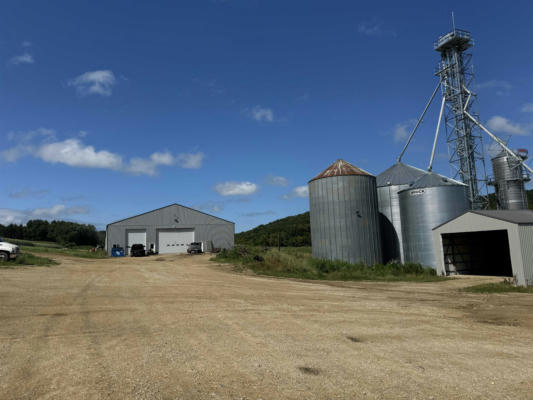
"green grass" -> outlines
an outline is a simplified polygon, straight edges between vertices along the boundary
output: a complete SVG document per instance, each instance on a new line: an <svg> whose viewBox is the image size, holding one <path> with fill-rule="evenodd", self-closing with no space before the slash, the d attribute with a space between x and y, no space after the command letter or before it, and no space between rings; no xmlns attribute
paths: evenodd
<svg viewBox="0 0 533 400"><path fill-rule="evenodd" d="M446 280L450 278L437 276L434 269L416 264L389 264L385 265L379 264L368 266L364 264L352 264L340 261L319 260L311 258L311 247L292 247L282 248L280 252L276 249L265 250L259 247L236 247L235 249L221 252L214 257L212 261L234 264L236 272L248 269L258 274L273 276L306 279L338 280L347 281L360 281L364 280L377 281L410 281L429 282Z"/></svg>
<svg viewBox="0 0 533 400"><path fill-rule="evenodd" d="M14 260L2 262L0 260L0 268L12 268L23 265L42 266L58 265L58 263L51 259L34 255L30 253L22 253Z"/></svg>
<svg viewBox="0 0 533 400"><path fill-rule="evenodd" d="M102 250L94 252L89 251L84 249L72 248L44 247L38 246L21 246L21 251L34 253L41 253L58 254L77 257L86 258L96 259L108 257L107 256L106 252Z"/></svg>
<svg viewBox="0 0 533 400"><path fill-rule="evenodd" d="M513 292L522 293L533 293L533 287L529 286L529 287L514 286L514 285L506 281L505 282L482 284L468 287L461 289L466 292L475 293L509 293Z"/></svg>

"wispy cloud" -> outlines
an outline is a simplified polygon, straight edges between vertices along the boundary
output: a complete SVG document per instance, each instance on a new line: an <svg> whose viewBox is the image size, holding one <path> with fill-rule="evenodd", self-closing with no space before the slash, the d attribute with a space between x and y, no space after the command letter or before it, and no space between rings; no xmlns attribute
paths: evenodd
<svg viewBox="0 0 533 400"><path fill-rule="evenodd" d="M500 133L505 133L513 135L530 135L530 128L517 123L513 123L508 119L504 117L496 115L490 118L487 122L488 128L495 132Z"/></svg>
<svg viewBox="0 0 533 400"><path fill-rule="evenodd" d="M402 122L396 124L393 133L393 137L395 142L401 142L405 141L408 137L411 131L415 125L417 121L416 119L409 119L409 120Z"/></svg>
<svg viewBox="0 0 533 400"><path fill-rule="evenodd" d="M521 106L521 111L524 112L528 113L533 112L533 103L525 103L527 104L523 104L522 108Z"/></svg>
<svg viewBox="0 0 533 400"><path fill-rule="evenodd" d="M478 83L476 86L477 90L493 89L497 95L504 96L509 95L513 87L509 82L501 80L489 80L489 81Z"/></svg>
<svg viewBox="0 0 533 400"><path fill-rule="evenodd" d="M35 61L33 56L28 52L24 52L23 54L12 57L9 61L9 63L13 65L26 64L33 64Z"/></svg>
<svg viewBox="0 0 533 400"><path fill-rule="evenodd" d="M84 205L68 207L62 204L57 204L49 207L43 207L26 210L7 209L9 208L0 209L0 224L7 225L12 223L17 224L23 224L32 219L44 219L49 220L70 217L76 215L87 215L90 211L89 207Z"/></svg>
<svg viewBox="0 0 533 400"><path fill-rule="evenodd" d="M81 96L95 94L103 96L110 96L112 93L112 89L116 82L115 74L109 70L98 70L96 71L92 71L86 72L68 81L68 85L74 87Z"/></svg>
<svg viewBox="0 0 533 400"><path fill-rule="evenodd" d="M8 197L13 199L32 198L41 198L45 196L45 195L49 193L49 190L45 189L35 189L25 188L19 191L11 192L8 195Z"/></svg>
<svg viewBox="0 0 533 400"><path fill-rule="evenodd" d="M211 213L218 213L223 211L225 206L224 202L208 202L199 204L193 206L193 208L206 212Z"/></svg>
<svg viewBox="0 0 533 400"><path fill-rule="evenodd" d="M290 193L283 195L283 199L301 198L305 198L309 196L308 189L308 185L303 185L305 186L299 186L294 188Z"/></svg>
<svg viewBox="0 0 533 400"><path fill-rule="evenodd" d="M31 47L33 45L32 42L28 41L23 41L21 45L23 46L21 47Z"/></svg>
<svg viewBox="0 0 533 400"><path fill-rule="evenodd" d="M97 150L94 146L86 144L78 137L57 141L54 130L41 128L27 133L7 135L13 140L18 140L17 144L1 152L0 159L6 162L15 162L20 158L26 156L32 156L48 163L55 164L63 164L71 167L86 168L98 168L126 172L136 175L146 175L153 176L158 174L158 167L178 165L182 168L200 168L204 157L204 153L182 153L174 155L167 151L163 152L155 152L146 158L136 157L126 160L119 154L106 150Z"/></svg>
<svg viewBox="0 0 533 400"><path fill-rule="evenodd" d="M288 181L285 177L281 176L273 176L271 175L267 177L267 184L274 186L279 186L284 187L288 186Z"/></svg>
<svg viewBox="0 0 533 400"><path fill-rule="evenodd" d="M249 115L253 120L261 122L273 122L274 120L274 113L272 109L270 108L264 107L257 105L249 111Z"/></svg>
<svg viewBox="0 0 533 400"><path fill-rule="evenodd" d="M367 21L363 21L359 23L358 28L358 32L363 35L368 36L396 36L396 32L392 30L384 28L384 22L378 19L374 18Z"/></svg>
<svg viewBox="0 0 533 400"><path fill-rule="evenodd" d="M248 217L253 218L251 217L265 216L274 215L278 214L274 211L272 210L266 210L268 211L250 212L241 214L242 217Z"/></svg>
<svg viewBox="0 0 533 400"><path fill-rule="evenodd" d="M216 191L223 196L248 195L256 193L258 189L258 185L254 183L246 181L245 182L241 182L227 181L229 182L218 183L215 187Z"/></svg>
<svg viewBox="0 0 533 400"><path fill-rule="evenodd" d="M179 165L183 168L190 169L197 169L202 167L203 161L205 157L204 153L200 152L195 153L184 153L178 154L176 160Z"/></svg>

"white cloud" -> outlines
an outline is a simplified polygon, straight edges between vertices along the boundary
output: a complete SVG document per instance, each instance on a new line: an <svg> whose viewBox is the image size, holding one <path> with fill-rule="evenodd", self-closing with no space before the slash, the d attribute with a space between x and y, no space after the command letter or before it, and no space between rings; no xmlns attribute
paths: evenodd
<svg viewBox="0 0 533 400"><path fill-rule="evenodd" d="M112 93L112 88L116 83L116 79L112 71L108 70L98 70L84 73L75 78L68 81L68 85L75 87L79 94L83 96L93 94L97 94L103 96L110 96Z"/></svg>
<svg viewBox="0 0 533 400"><path fill-rule="evenodd" d="M93 146L84 144L79 137L58 141L53 130L41 128L34 131L19 133L9 132L8 141L17 140L17 144L0 152L0 159L6 162L14 162L24 156L33 156L51 164L60 163L73 167L98 168L127 172L137 175L147 175L152 176L157 175L159 166L166 166L179 165L182 169L201 168L204 157L204 153L181 153L174 157L169 151L152 153L148 158L134 157L125 162L121 155L105 150L96 150Z"/></svg>
<svg viewBox="0 0 533 400"><path fill-rule="evenodd" d="M79 139L69 139L59 142L44 144L36 151L35 155L45 161L51 163L62 163L74 167L104 168L117 170L121 168L122 164L122 157L114 153L104 150L96 151L93 146L83 144Z"/></svg>
<svg viewBox="0 0 533 400"><path fill-rule="evenodd" d="M36 217L47 218L52 218L62 216L66 216L84 214L88 214L90 209L86 206L81 206L67 207L62 204L58 204L48 208L37 208L31 211L31 215Z"/></svg>
<svg viewBox="0 0 533 400"><path fill-rule="evenodd" d="M288 181L285 177L279 176L270 176L267 178L267 182L269 185L285 187L288 185Z"/></svg>
<svg viewBox="0 0 533 400"><path fill-rule="evenodd" d="M61 204L57 204L59 205L54 205L53 207L47 208L37 208L32 211L32 215L37 216L56 216L65 211L66 207Z"/></svg>
<svg viewBox="0 0 533 400"><path fill-rule="evenodd" d="M276 212L272 210L266 210L268 211L254 212L245 213L241 214L241 216L246 217L252 217L263 216L276 215Z"/></svg>
<svg viewBox="0 0 533 400"><path fill-rule="evenodd" d="M206 212L217 213L218 213L224 210L224 203L218 202L206 202L208 203L199 204L192 207L199 210Z"/></svg>
<svg viewBox="0 0 533 400"><path fill-rule="evenodd" d="M203 161L205 155L201 152L196 153L184 153L178 154L177 159L178 164L183 168L190 169L197 169L202 167Z"/></svg>
<svg viewBox="0 0 533 400"><path fill-rule="evenodd" d="M303 185L305 186L300 186L296 187L289 193L284 195L283 198L284 199L301 198L305 198L309 196L308 189L308 185Z"/></svg>
<svg viewBox="0 0 533 400"><path fill-rule="evenodd" d="M396 142L402 142L406 140L417 121L416 119L410 119L410 120L399 123L396 124L394 130L393 135L395 143Z"/></svg>
<svg viewBox="0 0 533 400"><path fill-rule="evenodd" d="M35 62L33 57L30 53L26 52L22 54L17 56L12 57L9 61L9 63L14 65L25 64L32 64Z"/></svg>
<svg viewBox="0 0 533 400"><path fill-rule="evenodd" d="M369 21L363 21L359 23L358 28L358 32L363 35L368 36L396 36L396 32L392 31L393 30L384 29L383 25L384 25L383 21L374 18Z"/></svg>
<svg viewBox="0 0 533 400"><path fill-rule="evenodd" d="M502 148L499 144L495 142L491 142L490 144L485 145L485 151L491 158L496 156L500 154L502 150Z"/></svg>
<svg viewBox="0 0 533 400"><path fill-rule="evenodd" d="M250 114L251 118L257 121L264 122L273 122L274 120L274 113L272 109L268 108L262 107L258 105L253 108L250 112Z"/></svg>
<svg viewBox="0 0 533 400"><path fill-rule="evenodd" d="M4 225L25 223L29 219L27 213L21 211L10 209L0 209L0 224Z"/></svg>
<svg viewBox="0 0 533 400"><path fill-rule="evenodd" d="M22 43L22 47L30 47L32 46L32 42L28 41L23 41Z"/></svg>
<svg viewBox="0 0 533 400"><path fill-rule="evenodd" d="M5 225L12 224L25 224L28 220L35 219L56 219L76 215L88 214L90 210L87 206L79 206L67 207L62 204L57 204L50 207L38 208L28 210L0 209L0 224Z"/></svg>
<svg viewBox="0 0 533 400"><path fill-rule="evenodd" d="M504 133L518 135L528 135L529 133L527 128L517 123L512 123L511 121L504 117L496 115L490 118L487 123L488 128L493 131L499 133Z"/></svg>
<svg viewBox="0 0 533 400"><path fill-rule="evenodd" d="M527 103L523 105L521 109L522 112L533 112L533 103Z"/></svg>
<svg viewBox="0 0 533 400"><path fill-rule="evenodd" d="M223 196L244 195L250 195L258 191L258 186L251 182L232 182L228 182L220 183L215 186L216 191Z"/></svg>
<svg viewBox="0 0 533 400"><path fill-rule="evenodd" d="M168 152L154 152L150 157L150 159L154 164L159 165L165 165L169 166L174 164L174 157Z"/></svg>
<svg viewBox="0 0 533 400"><path fill-rule="evenodd" d="M49 190L43 189L33 190L29 188L25 188L21 190L16 192L10 192L8 195L9 198L18 199L31 197L34 198L39 198L44 197L47 193L48 195Z"/></svg>
<svg viewBox="0 0 533 400"><path fill-rule="evenodd" d="M503 96L505 95L509 95L511 90L513 87L509 82L500 80L490 80L485 82L479 83L475 86L478 90L489 89L493 89L495 90L497 95Z"/></svg>

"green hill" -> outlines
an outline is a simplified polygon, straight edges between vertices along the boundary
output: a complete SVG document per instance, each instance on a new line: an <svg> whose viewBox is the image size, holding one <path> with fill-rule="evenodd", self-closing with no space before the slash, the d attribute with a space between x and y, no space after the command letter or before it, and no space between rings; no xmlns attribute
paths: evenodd
<svg viewBox="0 0 533 400"><path fill-rule="evenodd" d="M307 246L311 246L310 221L309 211L305 213L280 219L264 225L260 225L251 230L239 233L235 235L235 240L236 244L261 246L277 246L279 236L280 246L292 246L296 247Z"/></svg>

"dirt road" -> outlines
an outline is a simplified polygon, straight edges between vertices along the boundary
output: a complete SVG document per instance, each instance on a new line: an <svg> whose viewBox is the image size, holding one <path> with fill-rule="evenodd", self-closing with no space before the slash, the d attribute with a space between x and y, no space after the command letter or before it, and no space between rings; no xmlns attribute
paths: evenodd
<svg viewBox="0 0 533 400"><path fill-rule="evenodd" d="M0 270L0 399L429 399L533 399L533 296L525 294L477 295L458 292L459 287L486 281L491 278L467 278L438 283L318 283L266 278L233 273L208 261L208 255L90 260L60 257L60 266Z"/></svg>

